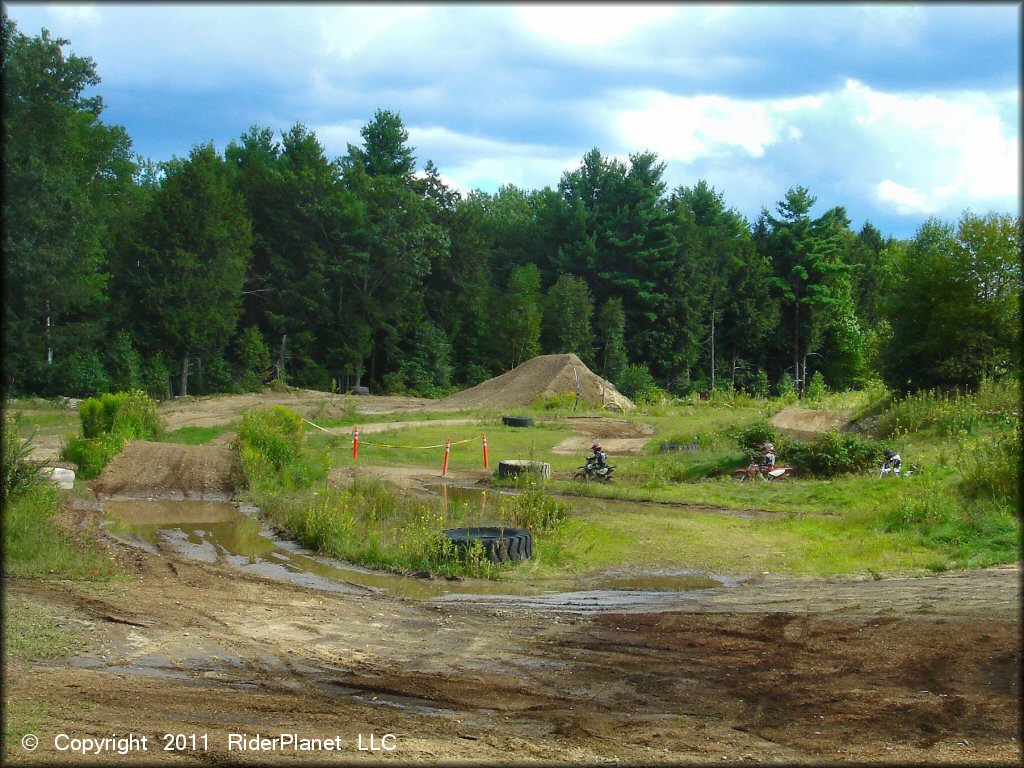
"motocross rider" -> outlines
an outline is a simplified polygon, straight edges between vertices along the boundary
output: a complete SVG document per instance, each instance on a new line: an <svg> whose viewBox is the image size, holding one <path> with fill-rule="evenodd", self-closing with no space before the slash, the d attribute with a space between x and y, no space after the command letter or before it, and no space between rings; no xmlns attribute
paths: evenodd
<svg viewBox="0 0 1024 768"><path fill-rule="evenodd" d="M773 442L766 442L762 447L762 459L761 463L764 471L770 470L774 468L776 459L775 452L775 448Z"/></svg>
<svg viewBox="0 0 1024 768"><path fill-rule="evenodd" d="M900 474L902 463L900 455L891 449L888 448L883 451L884 463L890 465L894 474L898 477Z"/></svg>
<svg viewBox="0 0 1024 768"><path fill-rule="evenodd" d="M588 458L588 463L592 461L595 465L596 469L602 469L606 466L607 456L600 443L595 443L591 448L594 454L593 458Z"/></svg>

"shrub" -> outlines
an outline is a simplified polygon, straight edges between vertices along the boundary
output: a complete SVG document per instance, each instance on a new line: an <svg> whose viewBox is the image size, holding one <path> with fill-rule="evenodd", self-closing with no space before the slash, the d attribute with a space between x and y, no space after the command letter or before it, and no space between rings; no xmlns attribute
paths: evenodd
<svg viewBox="0 0 1024 768"><path fill-rule="evenodd" d="M815 477L830 478L845 474L864 472L880 462L883 448L877 441L850 433L841 433L833 430L822 435L811 443L792 443L788 448L786 454L788 462L801 472Z"/></svg>
<svg viewBox="0 0 1024 768"><path fill-rule="evenodd" d="M131 392L109 393L97 398L89 398L79 403L79 416L81 424L81 436L72 439L62 449L61 458L75 464L80 475L85 478L96 476L116 454L120 452L129 440L157 440L163 435L163 428L153 400L142 391L136 390Z"/></svg>
<svg viewBox="0 0 1024 768"><path fill-rule="evenodd" d="M532 408L551 411L558 410L571 410L576 401L576 393L568 390L563 392L544 395L536 399L531 405ZM586 404L586 401L580 400L581 404Z"/></svg>
<svg viewBox="0 0 1024 768"><path fill-rule="evenodd" d="M769 382L767 374L763 369L759 368L750 378L747 385L747 389L752 396L763 398L769 397Z"/></svg>
<svg viewBox="0 0 1024 768"><path fill-rule="evenodd" d="M775 445L775 452L778 457L786 456L790 440L767 422L760 421L731 433L745 456L750 457L761 456L763 443L770 442Z"/></svg>
<svg viewBox="0 0 1024 768"><path fill-rule="evenodd" d="M21 496L39 486L44 480L41 465L29 459L31 448L31 438L22 441L19 432L21 421L20 417L4 413L2 467L3 497L5 501Z"/></svg>
<svg viewBox="0 0 1024 768"><path fill-rule="evenodd" d="M788 372L784 372L778 382L776 386L777 393L780 398L784 398L791 397L795 392L795 383L792 377Z"/></svg>
<svg viewBox="0 0 1024 768"><path fill-rule="evenodd" d="M823 375L820 371L816 371L812 376L805 389L804 394L804 398L811 402L818 402L824 398L828 393L828 389L825 383Z"/></svg>
<svg viewBox="0 0 1024 768"><path fill-rule="evenodd" d="M999 418L1019 413L1019 405L1014 404L1007 408L1002 393L994 385L986 390L984 402L993 410L983 411L978 407L979 398L975 395L957 392L949 394L933 390L924 390L909 395L893 404L881 414L878 425L879 435L889 436L901 433L912 433L933 429L941 435L949 436L973 432L983 419Z"/></svg>
<svg viewBox="0 0 1024 768"><path fill-rule="evenodd" d="M966 494L973 497L987 496L995 500L1010 502L1016 506L1020 504L1021 452L1021 433L1019 420L1014 420L1013 424L1000 430L995 436L981 440L970 449L961 444L957 463L957 467L962 477L961 487Z"/></svg>
<svg viewBox="0 0 1024 768"><path fill-rule="evenodd" d="M298 459L302 445L303 425L300 415L285 407L277 405L267 408L258 408L244 412L238 432L238 438L243 465L253 466L265 461L279 474L284 468Z"/></svg>
<svg viewBox="0 0 1024 768"><path fill-rule="evenodd" d="M512 526L526 529L532 532L555 530L568 518L569 507L549 494L535 482L531 482L518 494L501 497L501 518Z"/></svg>
<svg viewBox="0 0 1024 768"><path fill-rule="evenodd" d="M240 333L235 343L235 357L237 361L237 379L240 387L246 390L257 390L269 374L270 366L270 357L269 350L261 334L256 326L250 326Z"/></svg>
<svg viewBox="0 0 1024 768"><path fill-rule="evenodd" d="M158 352L149 358L143 368L142 374L145 390L148 395L159 400L169 396L168 383L171 374L162 352Z"/></svg>
<svg viewBox="0 0 1024 768"><path fill-rule="evenodd" d="M618 388L621 393L636 401L645 399L657 389L656 382L645 364L629 364L619 377Z"/></svg>

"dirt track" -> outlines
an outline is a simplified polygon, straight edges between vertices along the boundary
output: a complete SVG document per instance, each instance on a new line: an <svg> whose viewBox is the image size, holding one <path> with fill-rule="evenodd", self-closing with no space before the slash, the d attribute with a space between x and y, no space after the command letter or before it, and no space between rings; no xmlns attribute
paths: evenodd
<svg viewBox="0 0 1024 768"><path fill-rule="evenodd" d="M227 752L228 733L343 737L343 758L444 763L601 762L654 763L988 762L1019 763L1020 571L1016 566L915 578L821 580L764 575L737 586L687 593L665 593L636 605L588 593L528 597L452 595L418 602L360 588L328 592L245 574L222 559L207 563L187 557L167 543L147 552L114 542L100 530L97 511L68 512L71 529L107 545L133 576L129 582L108 585L6 578L7 605L30 601L70 629L86 629L92 647L75 658L32 663L15 659L4 666L5 702L17 712L27 712L42 741L35 760L84 763L52 749L57 732L99 736L131 731L155 739L164 732L208 733L209 751L194 756L154 752L107 760L210 760L229 763L278 762L293 755ZM140 487L153 482L188 485L188 471L163 477L165 466L144 461L124 473ZM397 734L394 753L360 753L357 738ZM421 487L429 479L406 469L396 471L407 488ZM28 756L13 738L5 747L6 760L24 762ZM203 414L221 424L228 418L218 409L249 407L236 400ZM336 470L331 479L344 484L349 477Z"/></svg>
<svg viewBox="0 0 1024 768"><path fill-rule="evenodd" d="M345 758L371 757L354 748L358 734L398 734L396 759L407 761L550 762L828 761L1014 761L1019 755L1019 571L1014 567L925 578L826 582L812 579L766 579L681 599L652 613L554 612L541 601L449 599L420 602L354 589L351 594L328 593L242 574L225 563L202 563L165 548L150 553L110 544L135 577L127 584L96 588L86 584L9 579L7 600L34 602L69 626L87 626L95 647L71 661L8 664L4 683L7 700L35 702L37 730L44 739L37 758L60 759L44 738L61 730L100 735L130 730L155 737L164 731L208 732L211 759L256 763L271 756L226 752L228 732L341 736L350 746ZM96 513L76 512L78 530L95 530ZM26 754L9 744L7 758L21 761Z"/></svg>

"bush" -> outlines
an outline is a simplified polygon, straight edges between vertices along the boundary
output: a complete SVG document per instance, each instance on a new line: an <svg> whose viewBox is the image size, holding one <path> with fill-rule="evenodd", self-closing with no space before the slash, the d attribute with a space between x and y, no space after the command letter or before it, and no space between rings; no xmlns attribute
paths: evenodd
<svg viewBox="0 0 1024 768"><path fill-rule="evenodd" d="M171 374L161 351L149 358L143 368L142 375L146 393L151 397L158 400L166 398L168 394L168 381Z"/></svg>
<svg viewBox="0 0 1024 768"><path fill-rule="evenodd" d="M576 402L576 395L574 391L568 391L546 395L537 398L530 406L535 409L552 411L561 410L571 410ZM580 402L585 405L587 401L581 400Z"/></svg>
<svg viewBox="0 0 1024 768"><path fill-rule="evenodd" d="M269 374L271 362L269 350L261 334L256 326L250 326L240 333L235 343L235 358L237 362L237 380L239 387L246 391L257 390Z"/></svg>
<svg viewBox="0 0 1024 768"><path fill-rule="evenodd" d="M159 440L163 433L163 428L153 400L142 391L136 390L131 392L109 393L97 398L89 398L79 403L79 416L81 424L81 436L72 439L62 449L60 458L75 464L80 475L86 479L98 475L110 460L131 440Z"/></svg>
<svg viewBox="0 0 1024 768"><path fill-rule="evenodd" d="M657 389L657 385L646 364L629 364L619 377L618 388L621 393L636 401L645 399Z"/></svg>
<svg viewBox="0 0 1024 768"><path fill-rule="evenodd" d="M883 446L874 440L857 436L851 433L841 433L833 430L822 435L811 443L791 443L786 452L787 461L802 473L821 478L832 478L843 474L860 473L875 467L881 461Z"/></svg>
<svg viewBox="0 0 1024 768"><path fill-rule="evenodd" d="M238 430L238 439L242 461L248 476L250 468L254 470L265 461L279 475L287 466L296 462L300 454L304 429L301 417L293 411L283 406L253 409L243 413L241 424Z"/></svg>
<svg viewBox="0 0 1024 768"><path fill-rule="evenodd" d="M878 425L879 434L884 437L919 432L933 428L941 435L952 436L962 432L970 434L980 422L974 396L961 393L946 394L935 390L924 390L910 395L889 406L881 415Z"/></svg>
<svg viewBox="0 0 1024 768"><path fill-rule="evenodd" d="M535 482L531 482L518 494L500 497L500 513L503 520L513 527L524 528L533 532L555 530L568 519L569 506L547 493Z"/></svg>
<svg viewBox="0 0 1024 768"><path fill-rule="evenodd" d="M777 393L780 398L788 398L795 394L795 383L792 377L788 372L784 372L778 382L776 386Z"/></svg>
<svg viewBox="0 0 1024 768"><path fill-rule="evenodd" d="M818 371L813 374L804 391L804 398L811 402L819 402L828 394L828 390L821 372Z"/></svg>
<svg viewBox="0 0 1024 768"><path fill-rule="evenodd" d="M761 421L731 433L743 453L747 457L759 457L762 453L762 447L767 441L774 444L777 457L786 455L790 440L767 422Z"/></svg>
<svg viewBox="0 0 1024 768"><path fill-rule="evenodd" d="M751 395L761 398L767 398L769 394L769 382L767 374L763 369L758 368L756 372L751 376L747 385L747 389Z"/></svg>
<svg viewBox="0 0 1024 768"><path fill-rule="evenodd" d="M21 423L20 417L4 413L2 466L3 484L2 489L5 502L30 492L45 480L40 464L29 459L31 447L31 438L24 440L20 437L19 430Z"/></svg>
<svg viewBox="0 0 1024 768"><path fill-rule="evenodd" d="M1002 429L994 437L983 439L970 450L961 445L957 466L962 478L961 487L966 494L975 498L985 496L998 501L1005 501L1019 507L1021 496L1020 488L1021 468L1021 433L1019 419L1010 426Z"/></svg>

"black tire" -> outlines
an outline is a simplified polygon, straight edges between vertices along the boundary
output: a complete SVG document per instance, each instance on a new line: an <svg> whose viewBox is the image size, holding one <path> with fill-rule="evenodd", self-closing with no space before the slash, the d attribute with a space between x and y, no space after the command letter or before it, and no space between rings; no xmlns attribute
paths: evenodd
<svg viewBox="0 0 1024 768"><path fill-rule="evenodd" d="M588 480L588 473L584 470L579 470L574 475L573 479L579 481L584 481Z"/></svg>
<svg viewBox="0 0 1024 768"><path fill-rule="evenodd" d="M478 541L484 548L486 555L491 562L499 563L507 561L517 562L532 557L532 536L528 530L512 528L503 528L495 526L470 527L444 530L444 534L458 549L466 550Z"/></svg>
<svg viewBox="0 0 1024 768"><path fill-rule="evenodd" d="M533 421L531 417L511 416L503 416L502 419L503 424L513 427L527 427L532 426Z"/></svg>
<svg viewBox="0 0 1024 768"><path fill-rule="evenodd" d="M738 482L745 483L751 479L749 473L740 471L736 471L734 474L734 480Z"/></svg>

